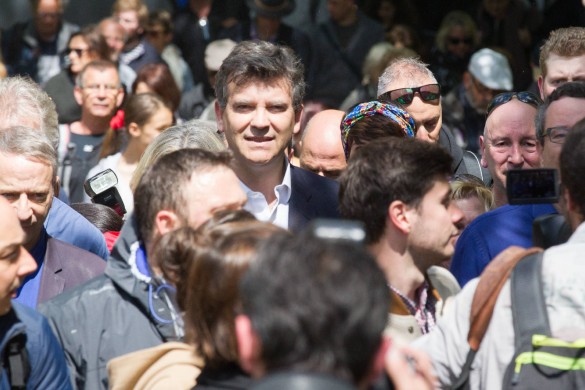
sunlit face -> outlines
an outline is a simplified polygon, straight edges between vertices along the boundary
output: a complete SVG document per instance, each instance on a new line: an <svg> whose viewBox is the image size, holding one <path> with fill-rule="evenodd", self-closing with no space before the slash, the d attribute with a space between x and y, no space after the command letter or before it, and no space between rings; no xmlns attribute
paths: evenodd
<svg viewBox="0 0 585 390"><path fill-rule="evenodd" d="M40 0L35 14L35 25L38 35L43 38L48 38L56 35L61 21L62 11L60 0Z"/></svg>
<svg viewBox="0 0 585 390"><path fill-rule="evenodd" d="M306 169L322 176L337 179L347 165L341 140L339 126L345 114L343 111L333 110L325 110L313 116L306 127L301 144L301 150L299 160L301 168Z"/></svg>
<svg viewBox="0 0 585 390"><path fill-rule="evenodd" d="M551 53L549 57L546 61L546 71L547 73L545 77L540 77L538 81L540 92L543 100L553 92L558 87L566 82L577 81L585 81L585 54L577 57L564 57Z"/></svg>
<svg viewBox="0 0 585 390"><path fill-rule="evenodd" d="M123 93L116 68L97 69L91 68L86 70L83 76L83 83L81 88L75 87L75 96L77 101L82 107L82 115L87 114L94 117L111 118L114 114L118 106L122 103Z"/></svg>
<svg viewBox="0 0 585 390"><path fill-rule="evenodd" d="M416 127L416 138L428 142L438 142L442 124L442 108L440 99L433 101L426 102L421 99L419 93L416 93L412 102L408 105L403 107L414 119ZM436 83L436 80L422 76L416 79L408 79L405 77L397 78L387 86L383 93L402 88L413 88Z"/></svg>
<svg viewBox="0 0 585 390"><path fill-rule="evenodd" d="M193 228L196 228L211 218L214 213L220 210L238 210L242 208L247 201L246 195L242 189L238 179L232 170L224 167L212 168L206 171L197 172L192 175L191 179L184 190L184 195L188 205L186 216L188 225Z"/></svg>
<svg viewBox="0 0 585 390"><path fill-rule="evenodd" d="M173 125L173 114L170 109L161 106L142 127L137 127L136 132L131 132L131 136L139 142L142 147L143 152L157 136L163 131Z"/></svg>
<svg viewBox="0 0 585 390"><path fill-rule="evenodd" d="M494 109L486 121L486 131L480 138L480 145L482 153L481 165L488 169L496 186L502 189L506 189L506 176L509 169L517 169L536 168L540 166L540 154L537 148L537 142L534 121L537 109L514 98L508 102Z"/></svg>
<svg viewBox="0 0 585 390"><path fill-rule="evenodd" d="M459 225L464 215L451 201L450 196L451 190L447 180L436 180L431 189L426 193L418 207L409 209L408 213L412 221L411 230L408 236L408 248L419 267L425 269L432 265L437 265L452 256L454 252L454 239L459 233Z"/></svg>
<svg viewBox="0 0 585 390"><path fill-rule="evenodd" d="M124 11L120 12L116 15L116 19L125 30L129 38L134 39L139 36L142 32L142 27L140 27L138 13L132 10Z"/></svg>
<svg viewBox="0 0 585 390"><path fill-rule="evenodd" d="M545 129L556 127L565 126L570 128L576 124L577 122L585 117L585 99L581 98L563 97L551 103L546 112L544 125ZM545 168L560 168L560 156L562 144L555 143L551 142L548 136L544 136L544 144L540 147L542 166Z"/></svg>
<svg viewBox="0 0 585 390"><path fill-rule="evenodd" d="M89 46L84 39L80 36L75 36L70 40L68 47L69 52L68 56L70 63L70 71L76 76L87 64L93 60L97 59L97 56L93 52L89 50Z"/></svg>
<svg viewBox="0 0 585 390"><path fill-rule="evenodd" d="M33 272L37 269L37 265L35 261L23 245L26 240L26 236L12 207L3 198L0 202L0 213L2 217L0 220L0 316L5 314L11 309L11 299L16 297L16 293L27 275Z"/></svg>
<svg viewBox="0 0 585 390"><path fill-rule="evenodd" d="M285 80L281 79L268 83L261 81L252 81L242 86L237 86L232 83L228 86L228 98L226 108L222 109L216 104L218 129L225 133L227 142L237 162L251 166L264 166L274 164L282 166L284 159L284 151L291 139L292 135L298 131L301 112L295 113L293 105L290 87Z"/></svg>
<svg viewBox="0 0 585 390"><path fill-rule="evenodd" d="M113 21L105 21L100 24L100 30L101 34L105 39L107 44L113 52L112 59L117 61L117 60L125 45L126 41L126 36L127 34L125 30L120 24Z"/></svg>
<svg viewBox="0 0 585 390"><path fill-rule="evenodd" d="M29 250L37 243L45 220L50 208L54 193L53 168L43 161L29 158L19 155L0 153L0 195L10 202L14 209L25 235L24 246Z"/></svg>

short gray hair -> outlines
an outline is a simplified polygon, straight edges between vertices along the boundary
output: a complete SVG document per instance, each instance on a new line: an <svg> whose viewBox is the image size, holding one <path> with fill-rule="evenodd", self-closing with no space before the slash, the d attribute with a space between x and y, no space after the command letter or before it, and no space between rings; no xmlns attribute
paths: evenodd
<svg viewBox="0 0 585 390"><path fill-rule="evenodd" d="M53 183L55 182L58 164L57 152L50 140L44 133L30 127L18 126L13 126L0 130L0 153L11 154L39 160L51 166L53 171L52 173Z"/></svg>
<svg viewBox="0 0 585 390"><path fill-rule="evenodd" d="M29 78L16 76L0 80L0 128L5 128L15 126L19 126L24 124L42 131L48 138L55 149L58 149L59 141L58 118L55 105L51 98L41 89L39 85Z"/></svg>
<svg viewBox="0 0 585 390"><path fill-rule="evenodd" d="M389 64L379 79L377 92L378 96L387 91L389 85L396 81L398 79L418 80L422 78L429 78L433 80L433 83L437 83L436 79L432 72L428 67L428 65L417 58L405 57L397 59Z"/></svg>
<svg viewBox="0 0 585 390"><path fill-rule="evenodd" d="M207 121L198 119L194 119L179 125L174 126L165 130L152 141L143 154L135 170L131 180L130 187L134 191L146 169L155 163L160 157L180 149L191 148L196 148L214 152L224 151L226 147L220 135L218 134L215 122Z"/></svg>

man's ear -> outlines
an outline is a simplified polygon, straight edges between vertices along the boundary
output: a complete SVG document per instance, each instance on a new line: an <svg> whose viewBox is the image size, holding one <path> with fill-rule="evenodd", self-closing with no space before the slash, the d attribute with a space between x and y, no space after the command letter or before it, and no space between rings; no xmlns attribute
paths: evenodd
<svg viewBox="0 0 585 390"><path fill-rule="evenodd" d="M544 100L544 80L542 75L541 74L538 78L538 86L540 94L541 99Z"/></svg>
<svg viewBox="0 0 585 390"><path fill-rule="evenodd" d="M60 178L59 176L55 176L55 179L53 184L54 196L58 198L60 191Z"/></svg>
<svg viewBox="0 0 585 390"><path fill-rule="evenodd" d="M373 383L381 376L385 369L385 365L386 357L388 351L392 343L391 339L387 336L383 336L379 346L372 360L372 364L370 368L369 372L365 379L365 387L369 388L372 383Z"/></svg>
<svg viewBox="0 0 585 390"><path fill-rule="evenodd" d="M253 377L258 378L263 374L263 367L261 361L261 343L259 338L252 326L252 322L248 316L241 314L236 316L235 321L235 330L237 341L240 366L245 371Z"/></svg>
<svg viewBox="0 0 585 390"><path fill-rule="evenodd" d="M465 89L469 90L471 87L472 80L471 75L468 70L463 73L463 77L462 79Z"/></svg>
<svg viewBox="0 0 585 390"><path fill-rule="evenodd" d="M74 96L77 103L81 106L83 105L83 98L82 89L78 86L76 85L74 88Z"/></svg>
<svg viewBox="0 0 585 390"><path fill-rule="evenodd" d="M117 97L116 98L116 108L122 107L121 106L124 100L125 95L125 91L123 87L119 88ZM115 112L114 113L115 115Z"/></svg>
<svg viewBox="0 0 585 390"><path fill-rule="evenodd" d="M409 234L411 229L411 224L412 222L409 213L410 207L403 202L398 200L391 202L388 208L388 217L387 219L393 226L404 234Z"/></svg>
<svg viewBox="0 0 585 390"><path fill-rule="evenodd" d="M298 112L295 112L295 124L293 128L293 134L298 134L301 130L301 120L304 108L304 107L302 104L301 107Z"/></svg>
<svg viewBox="0 0 585 390"><path fill-rule="evenodd" d="M223 121L223 116L222 118L223 111L217 99L216 99L214 107L216 118L218 132L222 133L224 132Z"/></svg>
<svg viewBox="0 0 585 390"><path fill-rule="evenodd" d="M175 212L168 210L160 210L155 217L155 228L158 234L162 236L163 235L180 227L181 224L179 219Z"/></svg>
<svg viewBox="0 0 585 390"><path fill-rule="evenodd" d="M484 136L482 135L479 136L479 141L481 153L481 158L480 163L483 168L488 168L488 165L486 160L485 157L486 156L485 149L486 144L485 143Z"/></svg>

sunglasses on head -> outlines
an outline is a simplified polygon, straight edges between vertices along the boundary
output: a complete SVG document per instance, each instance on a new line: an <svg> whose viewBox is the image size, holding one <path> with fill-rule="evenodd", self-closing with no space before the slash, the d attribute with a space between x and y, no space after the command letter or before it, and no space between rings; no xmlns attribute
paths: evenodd
<svg viewBox="0 0 585 390"><path fill-rule="evenodd" d="M401 104L402 105L407 105L412 102L416 93L419 93L420 98L425 102L437 100L440 98L440 84L429 84L418 87L410 88L402 88L386 92L382 94L378 97L379 100L388 101Z"/></svg>
<svg viewBox="0 0 585 390"><path fill-rule="evenodd" d="M542 104L542 100L536 95L530 92L525 91L523 92L504 92L497 95L488 103L486 118L498 107L509 102L515 97L521 102L528 104L536 108L541 104Z"/></svg>
<svg viewBox="0 0 585 390"><path fill-rule="evenodd" d="M471 38L462 38L452 37L448 37L447 39L448 43L452 44L453 45L461 45L459 44L471 45L473 42Z"/></svg>

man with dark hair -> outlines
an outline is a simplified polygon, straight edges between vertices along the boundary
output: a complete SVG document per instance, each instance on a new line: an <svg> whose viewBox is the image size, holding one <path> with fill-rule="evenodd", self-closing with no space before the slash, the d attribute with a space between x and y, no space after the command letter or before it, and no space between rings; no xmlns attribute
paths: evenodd
<svg viewBox="0 0 585 390"><path fill-rule="evenodd" d="M334 181L290 165L284 151L290 143L292 136L300 130L300 120L303 109L302 101L305 88L302 65L289 48L262 41L246 41L238 44L223 62L216 76L216 93L217 101L215 107L218 129L225 134L228 145L234 155L234 169L248 197L247 210L252 212L258 219L271 222L294 231L301 230L312 218L337 218L337 185Z"/></svg>
<svg viewBox="0 0 585 390"><path fill-rule="evenodd" d="M506 205L481 215L468 225L457 242L456 250L451 265L451 270L462 286L472 279L480 275L489 262L502 251L511 245L515 245L527 248L533 245L533 223L536 218L543 215L557 213L557 209L552 204L533 204L531 205ZM585 82L570 82L562 85L552 92L538 109L535 121L537 146L542 168L553 168L558 169L560 150L571 127L585 116Z"/></svg>
<svg viewBox="0 0 585 390"><path fill-rule="evenodd" d="M429 283L428 269L452 257L454 249L453 239L459 232L458 226L463 217L461 211L451 203L449 181L452 158L441 147L435 144L407 138L389 138L364 145L353 154L348 166L340 179L340 210L343 217L364 222L368 247L384 272L393 297L390 309L389 332L401 338L411 340L432 330L441 311L440 297L446 298L446 292L434 290L441 287Z"/></svg>
<svg viewBox="0 0 585 390"><path fill-rule="evenodd" d="M197 227L209 218L214 211L225 209L240 209L247 200L230 166L230 159L227 154L210 152L199 149L182 149L161 157L142 177L135 191L135 217L127 221L115 246L104 275L50 301L43 308L65 351L73 382L79 388L94 389L107 387L106 363L112 358L142 349L159 345L163 342L183 339L183 326L181 313L177 310L172 287L162 276L162 271L148 260L153 246L162 235L181 226Z"/></svg>
<svg viewBox="0 0 585 390"><path fill-rule="evenodd" d="M367 251L354 243L326 241L306 234L295 237L282 235L271 238L259 251L257 258L241 281L240 292L243 313L236 318L236 330L241 366L255 378L265 376L253 389L295 388L294 384L304 383L303 388L350 389L365 385L379 374L388 344L382 335L386 324L389 293L383 274Z"/></svg>
<svg viewBox="0 0 585 390"><path fill-rule="evenodd" d="M0 388L22 388L39 389L43 388L70 389L71 385L69 381L64 355L45 318L32 309L12 301L13 296L26 277L38 269L33 257L24 247L27 238L11 205L4 198L0 197L0 270L0 354L2 361L0 372Z"/></svg>
<svg viewBox="0 0 585 390"><path fill-rule="evenodd" d="M585 175L585 121L581 119L565 136L560 155L560 169L563 186L563 211L574 232L567 243L552 247L543 253L540 285L548 324L544 324L534 321L534 310L522 311L534 327L548 327L550 331L543 343L533 345L553 345L554 338L562 339L564 343L555 345L568 345L576 351L583 351L574 346L573 342L581 338L585 331L585 312L583 298L584 290L585 264L582 259L585 248ZM490 322L470 369L469 385L473 388L505 388L514 386L504 382L506 370L513 364L529 373L532 366L554 380L563 377L565 368L557 367L551 372L547 363L532 362L532 354L530 364L522 364L522 359L513 360L515 355L515 346L521 336L515 333L518 309L514 306L516 295L512 298L512 281L507 281L501 290L496 302ZM437 331L417 341L417 345L427 351L431 356L442 388L450 388L461 373L469 348L467 340L470 323L470 311L480 279L476 278L468 283L454 300L451 307L439 325ZM582 115L583 100L566 96L558 99L559 88L548 98L547 121L555 114L555 106L560 104L569 109L568 101L580 102ZM571 363L567 366L572 370L576 367L572 358L563 357ZM540 381L534 383L545 384L545 377L539 377ZM522 387L527 384L520 380L517 387ZM559 356L551 355L551 359L564 359ZM531 260L521 260L520 265ZM559 383L558 388L564 387Z"/></svg>

